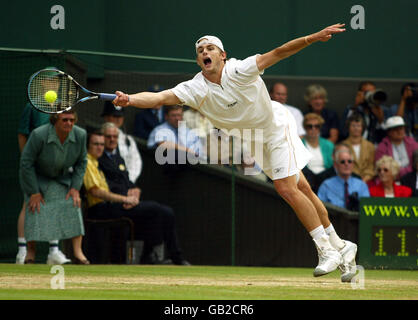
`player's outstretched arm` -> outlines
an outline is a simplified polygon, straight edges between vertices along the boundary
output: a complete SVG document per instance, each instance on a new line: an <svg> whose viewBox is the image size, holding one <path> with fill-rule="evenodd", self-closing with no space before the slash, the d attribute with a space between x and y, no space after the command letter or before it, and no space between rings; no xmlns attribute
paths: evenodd
<svg viewBox="0 0 418 320"><path fill-rule="evenodd" d="M318 32L302 37L292 40L273 50L257 57L257 64L259 71L263 70L292 55L312 44L319 41L325 42L332 38L332 35L343 32L345 31L344 24L334 24Z"/></svg>
<svg viewBox="0 0 418 320"><path fill-rule="evenodd" d="M133 106L139 108L153 108L160 105L174 105L182 103L174 94L171 90L165 90L157 93L151 92L143 92L129 95L124 93L120 91L115 92L117 96L113 101L113 105L125 107L128 106Z"/></svg>

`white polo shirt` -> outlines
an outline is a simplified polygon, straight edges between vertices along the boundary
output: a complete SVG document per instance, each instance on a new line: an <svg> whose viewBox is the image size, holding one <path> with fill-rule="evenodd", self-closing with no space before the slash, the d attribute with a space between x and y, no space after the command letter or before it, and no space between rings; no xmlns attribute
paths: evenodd
<svg viewBox="0 0 418 320"><path fill-rule="evenodd" d="M260 76L264 71L258 70L256 60L257 54L243 60L229 59L223 69L220 85L211 82L205 78L201 71L193 79L179 84L170 90L179 98L182 104L187 105L197 110L210 120L215 127L228 130L237 129L263 129L263 138L264 150L263 159L259 159L255 156L256 161L270 178L281 178L295 174L306 165L310 155L299 138L294 118L286 108L278 102L272 101L264 82ZM285 152L286 156L273 153L273 149L281 153ZM281 173L275 175L271 172Z"/></svg>
<svg viewBox="0 0 418 320"><path fill-rule="evenodd" d="M232 129L236 128L239 129L264 128L268 127L272 119L271 100L268 93L264 83L260 76L263 72L259 71L256 64L256 56L252 56L242 61L233 58L228 60L225 65L222 72L221 85L213 83L206 79L200 71L193 79L179 84L170 90L180 99L182 103L196 109L209 119L218 128Z"/></svg>

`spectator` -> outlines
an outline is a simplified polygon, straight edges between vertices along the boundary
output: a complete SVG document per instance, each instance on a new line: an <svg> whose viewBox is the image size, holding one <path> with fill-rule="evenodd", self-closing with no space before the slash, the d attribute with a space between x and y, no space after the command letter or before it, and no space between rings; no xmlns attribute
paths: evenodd
<svg viewBox="0 0 418 320"><path fill-rule="evenodd" d="M102 132L104 135L105 151L99 158L97 150L97 156L100 170L104 173L105 181L100 181L104 178L98 174L97 162L92 161L88 168L84 182L88 193L95 202L89 201L89 215L97 219L104 219L116 217L127 216L134 220L136 236L137 240L144 240L144 245L143 262L152 263L161 263L161 261L156 261L151 256L153 247L165 243L167 248L169 257L174 264L183 265L187 265L190 263L183 259L178 243L175 228L175 217L173 209L169 207L153 201L144 201L140 200L141 190L129 181L129 177L124 160L120 156L117 151L118 129L113 123L105 123L102 127ZM93 183L95 178L101 183ZM99 137L100 144L103 138Z"/></svg>
<svg viewBox="0 0 418 320"><path fill-rule="evenodd" d="M342 119L343 126L345 126L346 120L350 117L353 112L358 112L363 116L365 124L365 129L363 133L364 138L376 145L381 142L385 135L384 128L383 128L385 119L386 119L392 115L389 108L381 104L385 101L378 102L374 104L368 103L365 98L366 93L376 91L376 87L374 83L369 81L360 82L353 106L349 104L344 111ZM344 127L341 130L341 138L345 140L348 136L348 128Z"/></svg>
<svg viewBox="0 0 418 320"><path fill-rule="evenodd" d="M336 176L337 174L335 167L334 168L334 165L317 175L316 180L317 186L319 187L322 183L324 181L329 178ZM340 142L335 145L334 148L332 155L333 163L335 163L335 157L336 153L340 150L345 150L345 151L350 153L351 152L349 146L345 144ZM352 176L356 178L361 179L361 177L356 174L353 171ZM317 192L318 190L314 191Z"/></svg>
<svg viewBox="0 0 418 320"><path fill-rule="evenodd" d="M418 87L416 83L407 83L402 86L401 91L401 100L399 105L394 104L391 108L392 114L400 116L404 119L406 125L407 135L415 138L415 140L418 140L418 110L417 106L418 102Z"/></svg>
<svg viewBox="0 0 418 320"><path fill-rule="evenodd" d="M314 84L307 87L306 92L304 97L306 102L308 103L309 111L306 113L315 113L321 116L324 120L324 124L321 129L320 136L329 140L334 144L337 143L339 136L339 122L338 117L336 112L330 109L325 107L325 106L328 101L327 92L323 86L316 84Z"/></svg>
<svg viewBox="0 0 418 320"><path fill-rule="evenodd" d="M342 149L335 153L335 157L334 166L337 173L337 176L325 180L319 187L318 196L322 201L331 203L331 204L354 211L359 211L359 199L362 197L368 197L370 196L367 184L361 180L352 176L353 166L353 157L350 151Z"/></svg>
<svg viewBox="0 0 418 320"><path fill-rule="evenodd" d="M347 121L346 125L348 129L349 135L347 139L342 142L350 148L354 161L353 172L360 176L364 182L370 181L374 176L375 148L373 144L369 140L364 139L362 135L365 129L365 125L364 120L360 113L355 112L351 114Z"/></svg>
<svg viewBox="0 0 418 320"><path fill-rule="evenodd" d="M183 108L179 104L174 106L165 107L165 122L153 129L149 137L147 144L149 148L155 148L163 144L168 150L173 148L177 150L197 155L204 153L198 136L186 126L183 120Z"/></svg>
<svg viewBox="0 0 418 320"><path fill-rule="evenodd" d="M28 102L25 106L20 119L18 130L18 143L20 152L21 154L30 134L32 131L34 129L49 122L49 115L38 111ZM27 245L26 240L24 236L24 223L26 208L26 203L24 200L22 206L20 213L19 213L17 229L18 237L18 252L16 256L16 264L24 264L25 259L27 251ZM56 241L53 241L53 247L55 247ZM33 246L36 243L32 242Z"/></svg>
<svg viewBox="0 0 418 320"><path fill-rule="evenodd" d="M30 134L34 129L42 125L49 123L49 114L43 113L38 111L28 102L25 106L20 119L18 130L18 143L20 152L21 154ZM18 252L16 256L16 264L24 264L26 256L27 250L27 245L26 240L24 234L24 223L26 208L26 203L24 200L22 206L20 213L19 213L17 229L18 237ZM50 243L50 250L51 252L56 250L58 246L58 240L51 240ZM54 67L46 67L46 69L57 69ZM35 242L32 242L29 245L35 246ZM61 253L61 257L65 255ZM35 250L35 247L30 250ZM71 261L66 259L65 261Z"/></svg>
<svg viewBox="0 0 418 320"><path fill-rule="evenodd" d="M409 187L413 191L412 196L414 197L418 197L418 149L414 151L413 156L413 171L401 177L401 184Z"/></svg>
<svg viewBox="0 0 418 320"><path fill-rule="evenodd" d="M50 117L50 124L43 125L34 130L31 134L23 151L20 164L20 177L21 185L25 195L26 207L25 224L24 228L26 241L52 241L50 240L72 238L73 250L76 264L90 264L83 253L81 245L84 228L80 206L81 202L79 192L86 167L86 131L74 125L76 121L76 112L72 110ZM60 264L68 262L56 245L55 249L49 252L47 264ZM35 259L35 252L34 247L28 247L26 263L33 263Z"/></svg>
<svg viewBox="0 0 418 320"><path fill-rule="evenodd" d="M296 122L298 135L302 137L306 134L305 130L303 126L303 115L301 111L297 108L293 106L288 105L287 103L288 91L286 85L280 82L275 82L270 88L269 92L271 99L280 103L286 107L294 117Z"/></svg>
<svg viewBox="0 0 418 320"><path fill-rule="evenodd" d="M395 184L395 178L398 175L400 166L392 157L385 155L376 162L376 172L379 178L379 183L370 187L369 189L371 197L386 197L390 198L397 197L411 197L412 191L410 187Z"/></svg>
<svg viewBox="0 0 418 320"><path fill-rule="evenodd" d="M385 128L387 132L387 135L377 147L375 157L375 161L379 160L384 154L393 157L400 165L400 169L399 173L400 177L412 171L412 155L415 150L418 149L418 143L411 137L406 136L405 127L405 123L402 117L398 116L395 116L388 118L385 124ZM396 176L394 180L399 180Z"/></svg>
<svg viewBox="0 0 418 320"><path fill-rule="evenodd" d="M135 117L134 134L141 139L148 140L150 134L153 129L164 122L164 105L159 105L154 108L141 110ZM159 92L164 90L164 88L157 84L155 84L148 89L149 92Z"/></svg>
<svg viewBox="0 0 418 320"><path fill-rule="evenodd" d="M215 129L215 128L211 122L203 115L199 112L189 107L183 113L183 119L185 122L187 127L193 130L199 136L200 140L200 144L205 154L209 155L210 151L208 148L210 145L209 141L211 132L214 133L216 132L211 131Z"/></svg>
<svg viewBox="0 0 418 320"><path fill-rule="evenodd" d="M317 177L320 173L333 166L332 154L335 145L330 141L324 138L320 137L320 130L324 123L324 119L319 115L315 113L307 113L304 118L303 124L306 134L302 141L310 152L312 156L307 165L302 171L310 183L312 188L314 191L318 190Z"/></svg>
<svg viewBox="0 0 418 320"><path fill-rule="evenodd" d="M124 160L126 164L129 175L129 180L135 184L142 171L142 165L143 165L141 156L138 150L137 145L133 137L127 134L121 129L124 124L124 108L115 106L109 101L106 100L102 116L106 122L114 123L119 130L118 146L118 150L120 155Z"/></svg>

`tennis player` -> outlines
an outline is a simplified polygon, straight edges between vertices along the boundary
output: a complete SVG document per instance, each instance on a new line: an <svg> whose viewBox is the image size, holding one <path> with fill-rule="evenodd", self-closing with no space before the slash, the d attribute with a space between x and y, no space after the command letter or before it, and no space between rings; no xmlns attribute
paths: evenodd
<svg viewBox="0 0 418 320"><path fill-rule="evenodd" d="M312 237L318 251L319 263L314 272L314 276L321 276L340 268L342 275L342 281L350 281L356 273L355 258L357 247L354 243L340 239L329 220L327 209L311 189L301 170L310 159L310 155L297 134L295 120L283 105L270 99L268 91L261 77L265 69L294 54L316 42L330 40L334 34L345 32L344 24L335 24L315 33L292 40L264 54L258 54L242 60L232 59L227 60L227 55L220 39L214 36L204 36L196 41L195 46L197 55L196 60L202 70L191 80L183 82L171 89L156 93L144 92L129 95L116 90L117 98L112 102L119 106L133 106L139 108L152 108L158 105L188 105L202 113L218 128L230 130L235 129L263 129L262 151L253 154L257 163L273 181L276 191L292 207L300 221ZM249 150L254 151L256 141L252 141Z"/></svg>

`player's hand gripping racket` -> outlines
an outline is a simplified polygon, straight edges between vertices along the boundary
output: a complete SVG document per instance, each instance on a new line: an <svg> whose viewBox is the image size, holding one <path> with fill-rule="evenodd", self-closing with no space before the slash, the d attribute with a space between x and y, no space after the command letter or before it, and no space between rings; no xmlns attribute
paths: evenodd
<svg viewBox="0 0 418 320"><path fill-rule="evenodd" d="M116 94L96 93L86 89L77 82L69 75L57 69L43 69L31 75L28 86L28 97L31 104L38 110L45 113L54 114L60 113L69 110L79 103L94 99L108 100L111 101L116 98ZM83 97L79 97L81 92L84 92L87 96Z"/></svg>

